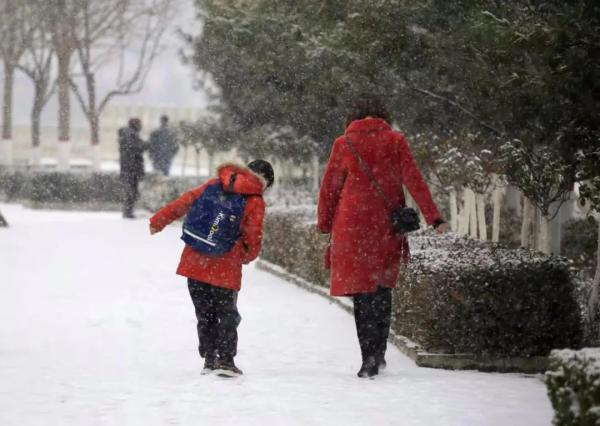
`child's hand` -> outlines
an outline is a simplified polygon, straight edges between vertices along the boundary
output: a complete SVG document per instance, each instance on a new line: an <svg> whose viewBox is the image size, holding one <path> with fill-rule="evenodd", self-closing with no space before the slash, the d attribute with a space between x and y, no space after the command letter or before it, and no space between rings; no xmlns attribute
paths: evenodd
<svg viewBox="0 0 600 426"><path fill-rule="evenodd" d="M154 228L150 223L149 228L151 236L152 235L156 233L160 232L160 230L156 228Z"/></svg>

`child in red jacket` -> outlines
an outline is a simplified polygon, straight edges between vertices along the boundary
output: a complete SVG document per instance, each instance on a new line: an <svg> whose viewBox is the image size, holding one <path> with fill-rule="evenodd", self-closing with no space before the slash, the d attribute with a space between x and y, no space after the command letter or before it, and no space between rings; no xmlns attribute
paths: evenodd
<svg viewBox="0 0 600 426"><path fill-rule="evenodd" d="M243 214L239 223L239 236L232 248L225 253L216 255L204 253L186 244L176 273L188 278L188 287L196 312L200 354L205 360L203 374L214 370L218 375L232 377L242 374L241 370L235 366L234 360L237 350L237 327L241 319L237 309L237 293L240 289L242 264L247 264L258 256L261 246L265 204L261 194L274 182L274 173L270 164L263 160L254 160L246 167L230 164L221 165L218 169L218 177L208 181L201 186L185 193L180 197L163 207L150 218L150 230L151 234L161 231L165 226L188 213L194 204L208 188L216 188L224 193L240 194L244 200Z"/></svg>

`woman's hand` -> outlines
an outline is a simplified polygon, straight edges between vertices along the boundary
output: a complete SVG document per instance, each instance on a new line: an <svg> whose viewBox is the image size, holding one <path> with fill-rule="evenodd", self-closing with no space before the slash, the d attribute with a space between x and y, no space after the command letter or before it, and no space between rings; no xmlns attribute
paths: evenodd
<svg viewBox="0 0 600 426"><path fill-rule="evenodd" d="M443 222L435 228L437 234L443 234L447 232L448 228L448 224L447 222Z"/></svg>

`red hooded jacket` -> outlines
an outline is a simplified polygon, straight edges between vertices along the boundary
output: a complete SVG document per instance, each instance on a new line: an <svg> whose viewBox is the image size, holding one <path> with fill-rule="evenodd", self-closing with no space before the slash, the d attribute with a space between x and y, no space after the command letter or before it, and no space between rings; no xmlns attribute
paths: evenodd
<svg viewBox="0 0 600 426"><path fill-rule="evenodd" d="M206 187L219 181L223 183L224 187L228 187L232 176L236 175L233 187L235 193L247 195L247 200L240 228L241 237L231 251L221 256L209 256L194 250L186 245L183 250L180 262L177 270L177 274L196 280L232 290L239 291L241 286L241 276L242 264L248 263L256 258L260 252L265 205L262 195L266 187L266 182L262 177L245 167L229 164L218 167L218 178L209 180L201 186L185 193L180 197L163 207L150 218L150 223L153 228L160 230L173 221L186 215L196 199L200 197Z"/></svg>
<svg viewBox="0 0 600 426"><path fill-rule="evenodd" d="M331 269L331 295L344 296L375 291L376 286L395 287L401 263L411 260L407 238L396 234L392 229L389 210L348 146L344 137L339 137L334 143L321 186L318 208L318 227L321 232L333 234L329 253ZM402 186L406 187L419 206L428 224L433 224L442 218L437 208L413 158L403 134L394 131L383 119L367 118L351 122L344 135L350 138L354 147L370 169L391 204L400 207L406 206Z"/></svg>

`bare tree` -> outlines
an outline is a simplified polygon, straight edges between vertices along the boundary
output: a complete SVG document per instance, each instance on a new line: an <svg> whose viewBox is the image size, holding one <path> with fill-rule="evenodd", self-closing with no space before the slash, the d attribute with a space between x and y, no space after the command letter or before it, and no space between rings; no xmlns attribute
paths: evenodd
<svg viewBox="0 0 600 426"><path fill-rule="evenodd" d="M106 0L102 2L90 0L77 0L77 25L71 28L82 79L79 83L72 75L70 85L89 123L91 142L94 147L100 143L100 114L113 97L138 93L142 89L146 77L159 50L162 37L173 14L173 0ZM97 90L96 77L100 69L109 65L115 72L115 80L113 88L100 96Z"/></svg>
<svg viewBox="0 0 600 426"><path fill-rule="evenodd" d="M38 160L36 152L40 144L40 137L41 115L43 109L54 92L56 80L52 81L51 74L51 68L53 63L54 51L51 34L51 28L45 17L43 5L43 0L30 0L25 8L27 17L20 25L20 32L29 35L30 39L22 59L17 66L21 71L31 79L34 87L34 97L31 110L31 140L34 151L33 158L35 164Z"/></svg>
<svg viewBox="0 0 600 426"><path fill-rule="evenodd" d="M69 84L71 61L72 56L74 52L74 42L71 36L71 29L77 21L75 14L75 6L79 0L55 0L51 2L44 2L43 10L45 14L51 33L53 48L56 56L58 73L57 80L58 104L58 130L59 152L59 168L65 169L68 167L69 155L70 127L70 119L71 113Z"/></svg>
<svg viewBox="0 0 600 426"><path fill-rule="evenodd" d="M12 139L13 88L15 71L29 41L28 35L22 33L19 29L20 24L25 18L25 0L0 0L0 55L3 61L4 73L3 109L2 120L2 145L10 144ZM13 158L4 159L9 165Z"/></svg>

